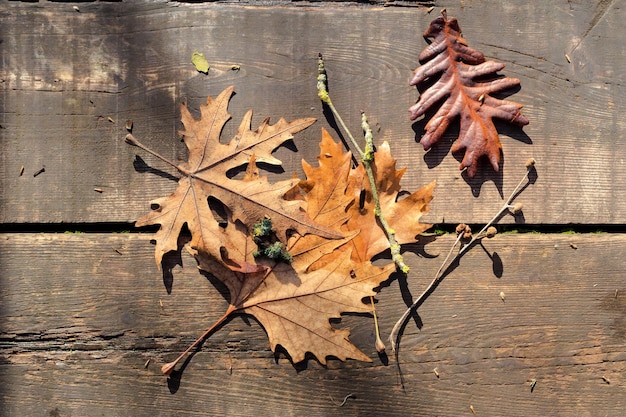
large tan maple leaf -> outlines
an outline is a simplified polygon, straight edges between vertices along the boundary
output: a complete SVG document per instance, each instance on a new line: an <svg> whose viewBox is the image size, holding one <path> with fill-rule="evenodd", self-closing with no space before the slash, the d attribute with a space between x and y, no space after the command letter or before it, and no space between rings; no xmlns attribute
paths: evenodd
<svg viewBox="0 0 626 417"><path fill-rule="evenodd" d="M248 181L229 179L227 171L247 164L252 155L259 161L275 165L282 163L270 154L285 142L293 138L292 134L304 129L314 123L315 119L305 118L288 122L281 118L276 124L271 125L267 117L255 131L250 129L252 110L245 115L234 138L227 143L220 143L220 136L224 125L231 118L226 109L235 88L229 87L214 99L208 98L206 104L200 106L201 118L195 120L183 102L181 106L181 118L185 129L180 132L189 151L188 162L177 165L151 151L130 135L126 139L128 143L142 148L176 167L182 176L175 191L170 196L151 202L155 209L137 221L135 226L162 225L155 236L156 243L155 256L159 268L165 253L179 249L177 241L182 228L186 223L192 235L191 247L205 252L219 259L225 248L231 246L211 211L207 198L212 197L222 202L233 218L250 227L266 216L271 217L278 237L286 242L288 230L293 230L302 235L313 233L327 237L342 238L341 234L335 233L311 221L302 210L300 201L290 201L283 198L284 194L296 186L299 180L292 179L270 184L264 176Z"/></svg>
<svg viewBox="0 0 626 417"><path fill-rule="evenodd" d="M467 168L468 177L474 177L477 171L479 158L487 157L495 171L499 170L502 146L492 119L497 118L519 126L523 126L529 123L528 119L520 113L522 105L514 102L495 98L490 95L520 85L520 79L496 76L496 72L504 68L505 64L486 60L482 52L469 47L462 35L457 18L448 18L444 15L432 21L423 38L431 38L432 42L419 54L419 61L422 65L415 70L409 84L417 86L420 93L419 101L409 109L411 120L415 120L432 108L441 105L425 126L425 132L420 141L426 151L438 142L452 121L460 117L460 135L451 148L452 152L465 151L459 169Z"/></svg>
<svg viewBox="0 0 626 417"><path fill-rule="evenodd" d="M314 234L292 235L286 247L293 259L290 264L254 256L256 246L251 235L239 220L230 219L221 232L232 244L228 258L240 260L234 267L224 268L224 261L201 251L193 251L201 269L210 273L225 284L229 291L229 306L226 312L199 340L207 335L233 313L250 313L262 324L267 333L273 351L280 345L287 351L294 363L304 360L308 352L313 355L324 365L329 355L341 360L352 359L367 361L372 360L349 341L349 330L334 328L329 320L340 318L343 313L371 312L371 305L363 303L363 299L376 294L375 289L388 278L395 268L393 262L382 268L352 257L353 246L348 244L359 232L348 232L343 239L330 239ZM324 130L318 159L320 166L315 168L303 162L308 179L300 184L305 193L302 197L308 217L320 225L338 233L347 221L349 208L354 202L353 193L349 192L350 154L342 152L340 144L334 142ZM253 159L243 181L252 182L257 176ZM173 370L174 362L163 367L165 374Z"/></svg>

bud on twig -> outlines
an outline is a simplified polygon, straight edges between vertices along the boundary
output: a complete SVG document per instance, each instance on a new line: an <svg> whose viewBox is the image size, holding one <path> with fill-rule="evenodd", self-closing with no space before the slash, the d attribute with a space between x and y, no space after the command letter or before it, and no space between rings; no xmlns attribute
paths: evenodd
<svg viewBox="0 0 626 417"><path fill-rule="evenodd" d="M497 230L494 226L490 226L486 231L486 237L488 238L492 238L497 234Z"/></svg>
<svg viewBox="0 0 626 417"><path fill-rule="evenodd" d="M512 214L517 214L522 211L523 205L522 203L516 203L510 210Z"/></svg>
<svg viewBox="0 0 626 417"><path fill-rule="evenodd" d="M462 239L467 240L471 239L472 237L472 233L471 228L467 225L463 223L460 223L456 228L456 230L457 236L462 234Z"/></svg>

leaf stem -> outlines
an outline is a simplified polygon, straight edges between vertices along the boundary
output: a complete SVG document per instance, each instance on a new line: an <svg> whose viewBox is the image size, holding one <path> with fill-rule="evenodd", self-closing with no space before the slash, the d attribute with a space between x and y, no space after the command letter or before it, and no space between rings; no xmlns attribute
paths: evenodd
<svg viewBox="0 0 626 417"><path fill-rule="evenodd" d="M454 256L450 262L448 261L455 247L461 240L464 234L462 231L458 233L457 237L446 257L437 271L434 278L428 286L406 311L394 326L389 337L392 349L397 355L397 349L399 345L400 330L406 323L411 314L419 307L444 277L444 268L447 264L448 267L461 258L466 251L478 240L489 235L488 228L494 224L506 210L518 208L510 204L519 194L525 181L529 179L529 174L534 169L535 159L530 159L526 164L527 171L495 216L466 244L460 248L459 252Z"/></svg>
<svg viewBox="0 0 626 417"><path fill-rule="evenodd" d="M376 334L375 346L376 350L380 353L384 352L386 348L380 336L378 321L375 305L374 301L373 296L370 296L370 301L372 308L373 315L375 328L375 336Z"/></svg>
<svg viewBox="0 0 626 417"><path fill-rule="evenodd" d="M404 262L401 252L401 248L395 237L395 232L388 224L382 212L378 192L372 167L372 162L374 162L374 154L373 135L365 114L361 111L361 124L365 139L365 151L363 151L344 122L339 113L334 106L327 90L327 76L321 52L318 57L318 73L317 84L318 96L324 104L329 107L336 119L337 119L353 145L357 150L367 174L373 199L375 206L374 212L385 232L389 241L392 258L399 270L406 275L410 269Z"/></svg>
<svg viewBox="0 0 626 417"><path fill-rule="evenodd" d="M230 304L229 307L223 316L221 317L209 328L193 343L182 353L173 361L166 364L162 366L161 371L163 374L168 375L172 372L178 363L193 349L197 346L203 341L220 325L230 316L230 314L236 310L236 307Z"/></svg>
<svg viewBox="0 0 626 417"><path fill-rule="evenodd" d="M152 150L143 144L138 140L130 133L125 136L125 142L130 145L138 147L143 150L159 159L175 168L184 175L191 175L192 173L171 161L163 156Z"/></svg>

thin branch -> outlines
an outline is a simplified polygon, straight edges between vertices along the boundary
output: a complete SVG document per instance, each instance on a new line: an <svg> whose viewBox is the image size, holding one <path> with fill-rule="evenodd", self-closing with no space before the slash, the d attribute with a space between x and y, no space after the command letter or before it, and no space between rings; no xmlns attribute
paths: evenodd
<svg viewBox="0 0 626 417"><path fill-rule="evenodd" d="M396 239L394 230L390 227L385 218L381 208L373 170L371 165L374 160L374 154L373 135L365 114L361 112L362 122L362 127L366 143L365 147L365 151L363 151L345 124L343 120L333 104L327 90L327 76L322 55L320 52L318 60L318 73L317 84L318 96L324 104L328 106L346 133L353 145L357 150L367 174L373 199L375 206L374 212L385 232L389 241L392 258L399 270L405 274L408 274L410 268L405 264L400 250L401 248Z"/></svg>
<svg viewBox="0 0 626 417"><path fill-rule="evenodd" d="M358 152L362 160L364 156L364 153L341 117L331 100L327 90L327 76L322 55L320 52L318 58L318 71L317 84L318 96L324 104L326 104L332 112L335 117L339 122L341 126L346 133L352 144Z"/></svg>
<svg viewBox="0 0 626 417"><path fill-rule="evenodd" d="M362 126L366 142L366 151L363 155L362 160L365 169L371 186L372 197L375 204L374 212L385 232L389 241L392 258L399 270L406 275L410 269L405 263L401 251L401 246L397 241L395 236L396 234L395 230L390 227L382 212L378 192L375 183L374 173L371 165L374 160L374 151L372 131L368 123L366 115L362 112Z"/></svg>
<svg viewBox="0 0 626 417"><path fill-rule="evenodd" d="M448 254L429 285L405 312L394 326L389 337L390 342L392 347L392 351L396 352L399 345L400 331L404 326L410 315L423 303L425 299L439 283L444 277L444 268L447 264L448 267L462 257L465 252L471 248L476 241L485 237L491 237L495 234L495 230L489 229L500 217L506 210L510 210L514 214L521 209L521 204L511 205L511 204L518 194L525 181L529 179L530 172L534 170L535 160L530 158L526 164L527 171L495 216L467 243L464 245L448 264L451 253L464 236L466 230L457 228L458 235Z"/></svg>

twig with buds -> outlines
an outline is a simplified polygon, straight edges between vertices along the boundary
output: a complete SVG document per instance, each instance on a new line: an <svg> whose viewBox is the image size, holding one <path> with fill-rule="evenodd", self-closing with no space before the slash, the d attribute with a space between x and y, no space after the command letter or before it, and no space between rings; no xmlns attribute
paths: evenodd
<svg viewBox="0 0 626 417"><path fill-rule="evenodd" d="M397 350L400 340L400 329L403 328L411 314L417 309L432 292L441 281L445 275L443 273L445 267L451 265L463 256L464 253L471 248L476 241L485 237L490 238L494 237L498 231L493 225L505 211L509 210L512 214L516 214L520 212L523 204L519 203L512 205L513 200L517 197L523 188L525 182L530 179L529 174L533 172L536 161L532 158L525 163L527 170L523 177L497 213L477 234L473 236L470 227L464 224L460 224L456 229L457 237L454 243L432 281L422 293L405 312L401 318L395 324L389 337L392 349L397 354ZM454 249L459 242L465 242L452 260L448 263Z"/></svg>

